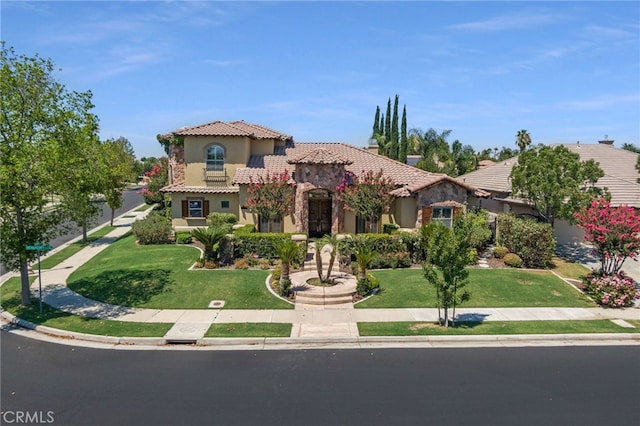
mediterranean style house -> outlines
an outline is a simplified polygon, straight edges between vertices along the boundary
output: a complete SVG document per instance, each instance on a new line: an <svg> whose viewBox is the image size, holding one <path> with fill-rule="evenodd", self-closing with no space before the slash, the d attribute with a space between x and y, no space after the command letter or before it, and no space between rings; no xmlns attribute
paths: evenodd
<svg viewBox="0 0 640 426"><path fill-rule="evenodd" d="M395 182L394 197L389 213L382 216L380 223L371 224L373 229L381 230L383 223L393 223L402 228L416 228L434 219L450 226L454 216L466 208L469 197L484 198L488 193L443 174L430 173L379 155L369 150L342 143L296 143L292 137L266 127L241 121L228 122L216 121L210 123L178 129L164 136L175 142L169 148L169 185L161 190L171 196L173 225L177 229L186 229L205 225L207 214L214 212L234 213L240 224L254 224L259 232L278 232L305 233L313 237L333 233L357 233L369 228L363 219L346 209L333 194L347 171L359 176L366 171L381 171ZM269 174L280 173L288 171L295 186L295 211L292 217L285 217L270 221L258 216L247 207L248 185Z"/></svg>
<svg viewBox="0 0 640 426"><path fill-rule="evenodd" d="M562 144L572 152L579 154L581 161L593 160L598 163L605 175L597 181L596 186L609 190L612 205L626 205L640 210L640 185L637 181L638 173L635 168L638 154L630 151L614 147L613 141L606 139L596 144L582 144L578 143ZM522 199L512 196L510 176L513 166L517 164L517 156L509 159L492 164L456 178L462 183L474 186L491 194L488 198L481 198L471 197L469 201L470 205L481 207L491 212L512 212L518 215L533 217L537 217L538 213L532 206ZM558 244L576 244L584 241L584 234L581 229L565 220L557 219L554 228L554 232Z"/></svg>

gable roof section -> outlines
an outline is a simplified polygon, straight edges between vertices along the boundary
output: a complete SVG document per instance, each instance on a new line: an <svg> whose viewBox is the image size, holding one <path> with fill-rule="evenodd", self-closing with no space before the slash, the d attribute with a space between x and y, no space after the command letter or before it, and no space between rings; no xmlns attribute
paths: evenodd
<svg viewBox="0 0 640 426"><path fill-rule="evenodd" d="M349 165L353 163L353 161L347 159L325 148L317 148L302 154L292 159L287 160L287 164L326 164L345 165Z"/></svg>
<svg viewBox="0 0 640 426"><path fill-rule="evenodd" d="M640 184L637 183L638 173L635 169L638 154L605 144L562 144L571 151L580 155L581 162L591 159L597 162L605 174L597 183L597 187L606 187L611 194L611 201L613 205L627 205L640 208ZM456 179L471 186L493 192L507 193L511 192L510 176L512 168L517 162L517 156L507 160L499 162L494 165L460 176Z"/></svg>
<svg viewBox="0 0 640 426"><path fill-rule="evenodd" d="M248 137L254 139L267 139L290 140L291 136L286 135L266 127L241 121L228 122L218 121L178 129L170 133L181 136L233 136Z"/></svg>

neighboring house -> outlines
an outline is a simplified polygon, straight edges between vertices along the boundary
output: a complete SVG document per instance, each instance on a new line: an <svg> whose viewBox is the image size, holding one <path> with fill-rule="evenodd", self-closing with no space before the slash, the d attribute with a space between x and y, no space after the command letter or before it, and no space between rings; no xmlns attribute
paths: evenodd
<svg viewBox="0 0 640 426"><path fill-rule="evenodd" d="M627 205L640 210L640 184L637 183L638 173L634 168L639 154L612 146L612 141L605 140L597 144L562 144L571 151L579 154L582 162L593 158L604 172L604 176L598 180L596 187L607 188L611 195L611 205ZM488 198L479 199L475 198L469 200L470 205L481 207L493 212L513 212L518 215L537 217L539 213L525 201L511 196L511 183L510 176L512 168L517 162L517 156L509 159L458 177L459 181L487 191L492 195ZM583 241L584 234L577 226L569 224L566 220L556 220L554 230L558 244L579 243Z"/></svg>
<svg viewBox="0 0 640 426"><path fill-rule="evenodd" d="M348 170L359 176L365 171L383 171L397 186L392 193L396 197L389 211L374 228L381 230L383 223L393 223L402 228L416 228L434 219L450 225L454 216L465 208L469 196L481 197L489 194L443 174L429 173L376 154L366 149L358 148L342 143L298 143L289 136L265 127L240 121L228 122L217 121L210 123L178 129L168 134L184 142L169 148L169 185L161 190L171 195L173 224L177 229L204 226L207 215L212 212L234 213L242 224L254 224L260 232L302 232L314 236L343 232L352 233L363 232L367 225L363 219L346 210L333 194ZM296 187L294 218L288 217L268 221L247 209L248 185L269 174L279 173L289 170Z"/></svg>

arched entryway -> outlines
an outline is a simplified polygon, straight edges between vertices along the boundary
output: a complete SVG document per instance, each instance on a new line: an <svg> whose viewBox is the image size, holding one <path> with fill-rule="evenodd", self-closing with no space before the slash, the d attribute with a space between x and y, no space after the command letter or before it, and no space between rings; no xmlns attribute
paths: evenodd
<svg viewBox="0 0 640 426"><path fill-rule="evenodd" d="M328 234L331 234L332 222L332 194L328 190L318 189L308 191L308 231L310 237L321 237Z"/></svg>

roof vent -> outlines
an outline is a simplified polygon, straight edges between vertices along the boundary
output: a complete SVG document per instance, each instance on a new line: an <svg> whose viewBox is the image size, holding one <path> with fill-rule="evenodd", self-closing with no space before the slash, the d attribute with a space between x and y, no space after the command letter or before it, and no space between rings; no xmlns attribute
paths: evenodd
<svg viewBox="0 0 640 426"><path fill-rule="evenodd" d="M598 141L599 144L612 145L613 145L614 141L615 140L610 140L608 139L608 135L605 135L603 140Z"/></svg>

